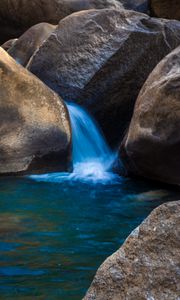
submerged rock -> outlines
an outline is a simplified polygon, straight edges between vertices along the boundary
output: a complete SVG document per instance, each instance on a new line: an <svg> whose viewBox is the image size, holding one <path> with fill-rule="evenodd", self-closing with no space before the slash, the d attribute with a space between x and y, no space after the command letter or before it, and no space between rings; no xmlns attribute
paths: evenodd
<svg viewBox="0 0 180 300"><path fill-rule="evenodd" d="M121 157L129 173L146 177L174 184L180 184L180 98L180 47L178 47L158 64L145 83L138 97L130 127L121 147Z"/></svg>
<svg viewBox="0 0 180 300"><path fill-rule="evenodd" d="M175 19L180 20L180 1L178 0L150 0L151 14L157 17L171 19Z"/></svg>
<svg viewBox="0 0 180 300"><path fill-rule="evenodd" d="M98 270L94 279L84 299L85 300L132 300L136 299L141 300L153 299L160 300L172 300L179 299L180 291L180 274L179 270L180 254L180 201L161 205L155 209L145 221L135 230L131 234L120 249L107 259Z"/></svg>
<svg viewBox="0 0 180 300"><path fill-rule="evenodd" d="M1 47L0 49L0 174L24 173L37 172L42 172L62 170L66 170L69 164L71 135L68 113L62 100L52 91L47 87L37 78L15 62Z"/></svg>
<svg viewBox="0 0 180 300"><path fill-rule="evenodd" d="M38 23L45 22L56 25L60 20L74 12L84 10L96 8L99 9L111 7L121 8L122 6L119 1L113 0L35 0L31 1L23 0L1 0L0 11L0 42L2 43L13 37L17 38L25 32L29 28L34 25Z"/></svg>
<svg viewBox="0 0 180 300"><path fill-rule="evenodd" d="M62 96L65 100L72 100L85 106L96 118L109 142L113 145L117 145L124 133L130 121L135 101L142 86L149 74L160 60L180 43L180 22L176 21L170 21L151 18L144 14L126 10L105 9L103 10L91 10L73 14L60 22L57 28L43 44L35 54L32 59L29 65L29 70Z"/></svg>
<svg viewBox="0 0 180 300"><path fill-rule="evenodd" d="M8 51L9 55L10 55L19 63L25 67L28 63L31 57L34 53L42 44L49 36L52 32L53 31L55 30L56 26L48 23L41 23L36 25L35 25L25 32L19 39L15 41Z"/></svg>

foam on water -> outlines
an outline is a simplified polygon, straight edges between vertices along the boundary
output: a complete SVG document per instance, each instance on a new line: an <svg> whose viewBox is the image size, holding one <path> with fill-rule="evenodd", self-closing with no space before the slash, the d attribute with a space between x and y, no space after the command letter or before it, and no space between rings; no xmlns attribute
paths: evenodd
<svg viewBox="0 0 180 300"><path fill-rule="evenodd" d="M72 139L73 149L72 153L73 167L73 173L55 173L39 175L33 175L29 177L39 181L50 181L55 182L67 180L76 180L96 182L107 183L111 182L112 183L117 181L118 176L113 173L111 169L113 163L115 159L115 154L111 151L106 142L103 136L96 123L88 113L81 107L76 104L72 103L68 103L67 105L70 117L72 129Z"/></svg>

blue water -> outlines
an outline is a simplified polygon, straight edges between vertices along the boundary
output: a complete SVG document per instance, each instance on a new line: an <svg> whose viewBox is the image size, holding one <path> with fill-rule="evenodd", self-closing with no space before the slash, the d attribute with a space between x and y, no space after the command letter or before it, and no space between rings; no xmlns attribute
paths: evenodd
<svg viewBox="0 0 180 300"><path fill-rule="evenodd" d="M73 164L74 170L72 174L62 173L46 174L39 176L13 178L8 177L0 179L0 299L11 300L27 300L31 299L44 300L75 300L82 299L97 269L104 259L120 247L127 236L154 208L165 201L177 199L180 193L168 190L161 186L141 181L122 178L112 173L112 165L115 155L109 148L93 120L81 109L71 104L69 108L73 132ZM90 128L93 135L88 132Z"/></svg>
<svg viewBox="0 0 180 300"><path fill-rule="evenodd" d="M23 178L5 178L0 180L0 289L1 299L54 299L61 299L70 300L81 299L90 283L97 268L105 258L119 248L129 233L148 215L151 210L164 201L176 199L177 195L167 190L138 181L136 182L123 178L119 183L111 185L80 183L74 181L50 182L38 182Z"/></svg>

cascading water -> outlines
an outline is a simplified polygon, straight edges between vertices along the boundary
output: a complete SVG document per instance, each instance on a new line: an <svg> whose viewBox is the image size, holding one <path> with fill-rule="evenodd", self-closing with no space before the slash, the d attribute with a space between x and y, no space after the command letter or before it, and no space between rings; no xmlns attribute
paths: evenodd
<svg viewBox="0 0 180 300"><path fill-rule="evenodd" d="M73 166L74 170L71 176L84 178L88 177L95 180L99 179L102 180L110 178L113 175L110 173L110 169L114 160L114 155L111 151L106 143L104 138L97 126L95 122L89 115L86 111L79 106L73 103L67 105L70 115L72 130L73 154Z"/></svg>
<svg viewBox="0 0 180 300"><path fill-rule="evenodd" d="M71 179L77 180L99 182L103 182L101 183L112 181L118 177L111 170L112 165L115 159L115 154L111 151L106 142L102 134L98 128L95 122L92 118L86 111L76 104L72 103L67 103L67 107L69 112L71 122L72 130L72 137L73 151L72 155L73 163L73 173L58 173L39 175L33 175L29 177L40 181L44 180L51 181L58 181Z"/></svg>

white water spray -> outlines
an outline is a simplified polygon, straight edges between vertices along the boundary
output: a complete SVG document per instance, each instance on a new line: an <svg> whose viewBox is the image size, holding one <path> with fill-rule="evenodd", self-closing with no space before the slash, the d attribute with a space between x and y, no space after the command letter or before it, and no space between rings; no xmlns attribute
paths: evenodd
<svg viewBox="0 0 180 300"><path fill-rule="evenodd" d="M111 174L110 171L112 164L114 160L114 155L106 143L104 138L102 134L98 128L94 120L89 115L86 111L79 106L73 103L67 105L69 111L71 122L72 129L73 157L73 168L74 170L72 174L73 177L89 178L97 180L99 179L101 180L108 179Z"/></svg>
<svg viewBox="0 0 180 300"><path fill-rule="evenodd" d="M111 171L112 165L115 159L115 154L111 151L106 142L102 134L97 126L95 122L92 118L86 111L76 104L72 103L68 103L67 106L69 113L71 122L72 130L72 145L73 151L72 155L73 165L73 173L58 173L39 175L34 175L30 177L39 181L53 181L76 180L98 182L106 183L113 180L118 177Z"/></svg>

